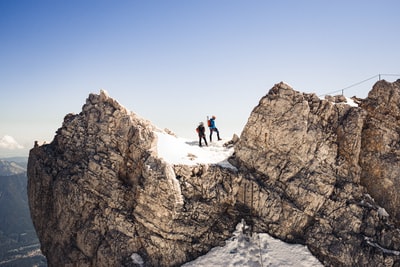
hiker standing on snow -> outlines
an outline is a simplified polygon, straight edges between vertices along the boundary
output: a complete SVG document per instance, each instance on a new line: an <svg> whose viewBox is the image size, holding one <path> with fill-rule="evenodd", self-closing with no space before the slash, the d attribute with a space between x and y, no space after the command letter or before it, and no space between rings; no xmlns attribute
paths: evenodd
<svg viewBox="0 0 400 267"><path fill-rule="evenodd" d="M199 146L202 147L202 138L204 141L206 146L208 146L208 144L205 137L205 128L203 122L200 122L198 127L196 129L197 132L199 137Z"/></svg>
<svg viewBox="0 0 400 267"><path fill-rule="evenodd" d="M218 140L222 140L219 135L219 132L215 124L215 120L217 118L214 116L212 116L210 120L209 118L209 126L208 124L210 131L210 142L212 142L212 135L214 131L215 133L216 131L217 135Z"/></svg>

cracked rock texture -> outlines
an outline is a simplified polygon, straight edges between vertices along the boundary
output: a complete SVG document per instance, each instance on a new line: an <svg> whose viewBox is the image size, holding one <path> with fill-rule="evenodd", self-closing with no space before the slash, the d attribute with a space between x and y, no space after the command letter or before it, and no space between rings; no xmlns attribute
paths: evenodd
<svg viewBox="0 0 400 267"><path fill-rule="evenodd" d="M400 221L400 194L399 190L400 186L400 79L396 82L390 83L383 81L377 83L369 93L367 98L361 103L361 107L367 111L367 116L362 134L362 149L360 157L360 166L362 167L361 184L367 187L370 194L378 202L393 216Z"/></svg>
<svg viewBox="0 0 400 267"><path fill-rule="evenodd" d="M49 266L135 266L140 263L131 259L141 257L144 266L178 266L207 252L230 237L237 223L243 218L258 232L266 232L285 241L307 245L311 252L326 266L400 266L400 232L398 226L399 157L398 153L399 133L400 82L379 81L357 108L331 99L345 100L342 96L321 101L316 95L297 92L284 83L276 84L253 110L235 148L235 152L230 161L237 168L228 168L215 164L204 164L192 166L170 164L157 157L156 127L123 107L104 92L90 94L80 114L67 114L52 143L33 148L30 152L28 167L28 192L31 215Z"/></svg>

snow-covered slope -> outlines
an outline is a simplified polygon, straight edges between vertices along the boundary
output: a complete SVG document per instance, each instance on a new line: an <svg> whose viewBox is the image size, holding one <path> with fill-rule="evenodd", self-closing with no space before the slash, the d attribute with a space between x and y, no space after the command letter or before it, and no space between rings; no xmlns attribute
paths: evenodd
<svg viewBox="0 0 400 267"><path fill-rule="evenodd" d="M244 223L239 223L233 237L226 241L225 247L215 247L207 254L181 266L186 267L202 267L217 266L232 267L230 266L251 267L265 266L274 267L293 266L300 267L323 266L309 251L305 246L292 244L288 244L263 233L244 234L242 230Z"/></svg>
<svg viewBox="0 0 400 267"><path fill-rule="evenodd" d="M234 168L227 160L229 156L231 156L233 152L233 147L229 148L223 146L224 143L229 140L224 140L208 143L208 146L199 147L197 140L191 140L178 137L172 135L161 131L155 132L158 137L157 151L159 157L164 159L167 163L176 164L194 165L199 164L218 164L230 168Z"/></svg>

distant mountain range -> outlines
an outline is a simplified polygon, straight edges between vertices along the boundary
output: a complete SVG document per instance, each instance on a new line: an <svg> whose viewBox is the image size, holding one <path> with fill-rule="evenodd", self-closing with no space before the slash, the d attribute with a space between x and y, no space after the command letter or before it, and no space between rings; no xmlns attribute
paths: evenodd
<svg viewBox="0 0 400 267"><path fill-rule="evenodd" d="M27 177L26 172L27 158L8 158L4 159L0 159L0 266L46 266L46 260L39 250L40 246L30 215L27 194Z"/></svg>
<svg viewBox="0 0 400 267"><path fill-rule="evenodd" d="M27 158L9 158L5 159L0 159L0 176L8 176L12 175L19 174L26 172Z"/></svg>

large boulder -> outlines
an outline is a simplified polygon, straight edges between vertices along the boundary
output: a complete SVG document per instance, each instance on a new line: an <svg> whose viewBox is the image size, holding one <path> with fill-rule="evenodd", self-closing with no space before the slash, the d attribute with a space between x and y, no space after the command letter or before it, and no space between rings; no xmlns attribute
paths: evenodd
<svg viewBox="0 0 400 267"><path fill-rule="evenodd" d="M360 108L319 99L316 95L297 92L285 83L279 83L272 88L253 110L235 149L235 159L241 171L252 178L244 181L247 185L244 191L248 197L242 201L250 208L255 231L265 231L286 241L307 244L310 250L327 266L391 266L399 263L400 232L387 222L386 212L374 202L360 182L361 169L359 163L359 159L362 148L361 139L366 112Z"/></svg>

